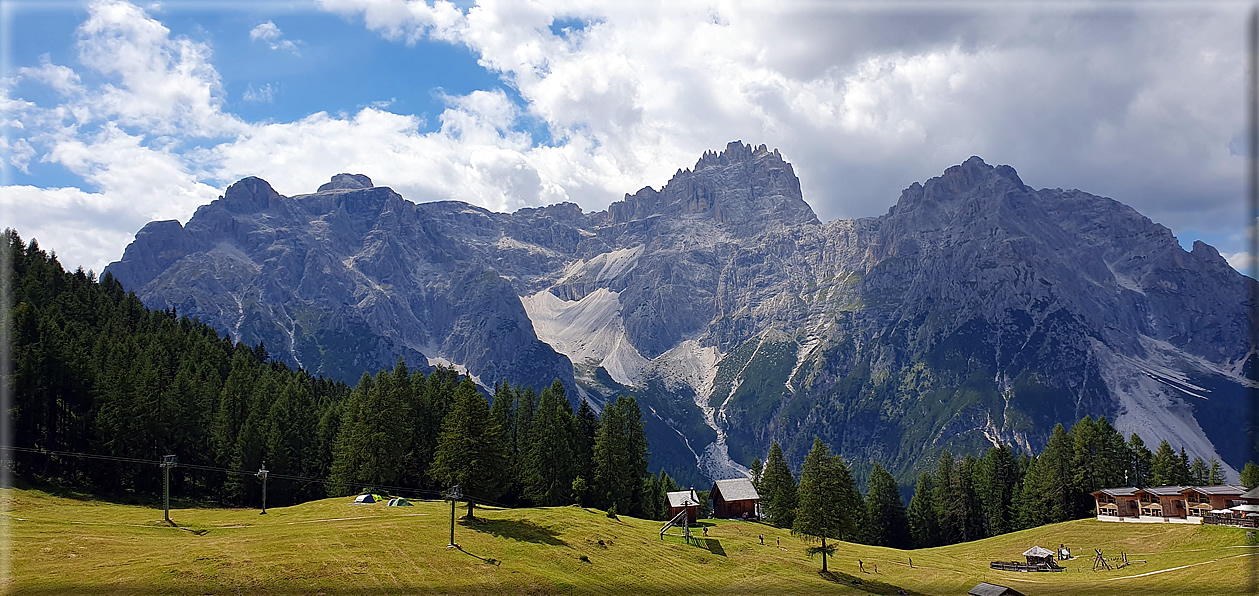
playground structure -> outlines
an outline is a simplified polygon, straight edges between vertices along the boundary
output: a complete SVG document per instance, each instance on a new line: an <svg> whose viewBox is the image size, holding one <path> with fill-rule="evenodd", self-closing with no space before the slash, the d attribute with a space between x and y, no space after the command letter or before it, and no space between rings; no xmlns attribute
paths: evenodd
<svg viewBox="0 0 1259 596"><path fill-rule="evenodd" d="M1146 560L1129 559L1125 552L1121 552L1120 559L1112 566L1100 549L1094 549L1096 554L1094 559L1093 570L1096 571L1100 569L1112 570L1117 569L1121 569L1135 563L1147 563Z"/></svg>

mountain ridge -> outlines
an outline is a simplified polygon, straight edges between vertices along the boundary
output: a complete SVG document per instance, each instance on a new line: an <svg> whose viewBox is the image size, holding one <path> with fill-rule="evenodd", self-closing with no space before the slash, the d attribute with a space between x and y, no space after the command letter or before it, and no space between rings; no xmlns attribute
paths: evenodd
<svg viewBox="0 0 1259 596"><path fill-rule="evenodd" d="M339 174L315 193L284 198L258 178L244 178L180 228L178 222L150 222L109 271L151 306L175 306L248 341L263 340L278 358L343 378L390 364L399 354L410 364L456 363L488 385L504 379L541 386L551 374L598 407L616 392L637 394L644 406L653 443L653 466L695 466L681 476L736 476L775 439L797 463L816 434L860 466L880 461L906 479L944 448L967 452L997 440L1036 450L1054 423L1107 414L1123 431L1184 445L1192 455L1215 456L1238 468L1241 400L1256 356L1247 346L1249 281L1205 243L1185 252L1168 230L1117 201L1074 190L1029 188L1013 168L972 158L904 191L884 216L821 223L803 198L795 171L777 150L735 142L679 171L659 190L648 187L590 214L571 202L500 214L455 201L415 204L359 175Z"/></svg>

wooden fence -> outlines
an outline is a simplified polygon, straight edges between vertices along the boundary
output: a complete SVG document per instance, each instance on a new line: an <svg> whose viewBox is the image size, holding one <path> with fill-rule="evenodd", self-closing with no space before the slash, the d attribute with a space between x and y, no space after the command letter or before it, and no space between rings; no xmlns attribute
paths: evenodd
<svg viewBox="0 0 1259 596"><path fill-rule="evenodd" d="M1022 562L1006 562L994 561L989 564L992 569L1007 571L1028 572L1058 572L1065 571L1065 568L1052 564L1041 563L1033 564Z"/></svg>

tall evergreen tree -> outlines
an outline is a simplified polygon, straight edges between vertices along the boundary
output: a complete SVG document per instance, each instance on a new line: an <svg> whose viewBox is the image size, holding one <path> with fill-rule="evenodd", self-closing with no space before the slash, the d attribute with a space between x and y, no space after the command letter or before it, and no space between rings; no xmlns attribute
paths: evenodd
<svg viewBox="0 0 1259 596"><path fill-rule="evenodd" d="M615 505L617 511L633 514L641 509L645 496L642 490L642 478L647 475L647 443L639 408L633 397L619 396L616 402L605 407L594 447L595 479L595 496L605 508Z"/></svg>
<svg viewBox="0 0 1259 596"><path fill-rule="evenodd" d="M549 506L563 505L572 502L572 488L574 479L578 476L577 442L576 423L562 384L557 380L541 394L538 409L532 423L529 448L525 457L523 483L524 495L538 505Z"/></svg>
<svg viewBox="0 0 1259 596"><path fill-rule="evenodd" d="M935 503L934 476L929 472L922 472L919 476L907 512L913 548L924 548L936 546L941 544L938 526L938 520Z"/></svg>
<svg viewBox="0 0 1259 596"><path fill-rule="evenodd" d="M1240 483L1248 490L1253 489L1259 485L1259 465L1256 465L1253 461L1249 461L1244 465L1239 478Z"/></svg>
<svg viewBox="0 0 1259 596"><path fill-rule="evenodd" d="M804 461L799 489L799 501L791 533L811 541L834 536L842 540L854 541L858 536L862 505L860 495L857 491L848 467L839 456L832 455L829 449L819 438L815 438L813 446ZM825 568L825 557L831 553L823 553L823 564Z"/></svg>
<svg viewBox="0 0 1259 596"><path fill-rule="evenodd" d="M1225 477L1222 470L1222 466L1220 461L1214 457L1210 459L1207 484L1212 486L1221 485L1225 482Z"/></svg>
<svg viewBox="0 0 1259 596"><path fill-rule="evenodd" d="M768 456L764 475L761 480L761 504L770 523L780 527L793 527L797 501L797 486L796 481L784 458L783 453L778 443L774 441L771 445Z"/></svg>
<svg viewBox="0 0 1259 596"><path fill-rule="evenodd" d="M1014 491L1017 481L1017 460L1010 446L1003 444L989 449L981 463L978 475L978 485L977 492L986 522L988 535L997 535L1012 531L1011 508L1014 498Z"/></svg>
<svg viewBox="0 0 1259 596"><path fill-rule="evenodd" d="M496 500L505 488L508 478L506 443L502 430L489 414L489 406L472 381L465 377L453 394L450 404L450 410L443 423L429 475L446 485L459 485L468 502L468 518L472 518L475 500Z"/></svg>
<svg viewBox="0 0 1259 596"><path fill-rule="evenodd" d="M1140 488L1144 488L1151 485L1151 472L1153 456L1139 435L1132 433L1128 442L1129 471L1127 484Z"/></svg>
<svg viewBox="0 0 1259 596"><path fill-rule="evenodd" d="M871 473L868 492L865 500L866 510L863 527L865 543L902 549L911 548L912 542L907 514L895 479L880 465L876 463Z"/></svg>
<svg viewBox="0 0 1259 596"><path fill-rule="evenodd" d="M1210 484L1210 470L1204 460L1200 457L1195 457L1191 465L1189 482L1186 484L1197 486L1205 486Z"/></svg>
<svg viewBox="0 0 1259 596"><path fill-rule="evenodd" d="M1151 482L1153 486L1161 486L1177 484L1182 475L1180 469L1181 465L1180 459L1167 441L1162 440L1154 454L1151 466Z"/></svg>

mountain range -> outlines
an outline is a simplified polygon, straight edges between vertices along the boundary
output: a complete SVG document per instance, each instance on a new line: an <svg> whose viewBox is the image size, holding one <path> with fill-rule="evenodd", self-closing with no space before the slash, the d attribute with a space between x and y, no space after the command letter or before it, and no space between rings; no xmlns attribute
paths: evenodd
<svg viewBox="0 0 1259 596"><path fill-rule="evenodd" d="M501 380L541 388L560 378L573 400L588 399L596 409L622 393L639 399L651 443L653 470L664 468L685 484L741 475L776 440L797 467L817 435L862 470L879 461L907 484L943 450L974 454L1000 441L1037 453L1056 424L1104 414L1121 432L1184 447L1190 457L1220 458L1233 478L1244 462L1248 393L1259 358L1247 335L1256 315L1255 281L1238 273L1211 247L1198 241L1186 252L1169 230L1118 201L1075 190L1030 188L1009 165L991 166L976 156L904 191L886 215L821 223L804 199L798 176L777 150L735 142L678 172L660 190L646 187L595 213L570 202L500 214L457 201L414 203L358 174L338 174L311 194L283 197L258 177L240 180L182 225L174 220L149 222L108 271L147 305L197 317L247 343L263 342L274 358L347 383L403 358L410 366L454 365L488 389Z"/></svg>

